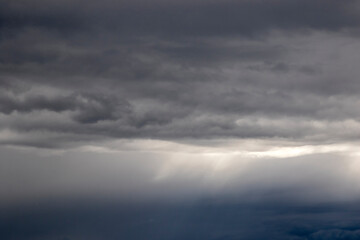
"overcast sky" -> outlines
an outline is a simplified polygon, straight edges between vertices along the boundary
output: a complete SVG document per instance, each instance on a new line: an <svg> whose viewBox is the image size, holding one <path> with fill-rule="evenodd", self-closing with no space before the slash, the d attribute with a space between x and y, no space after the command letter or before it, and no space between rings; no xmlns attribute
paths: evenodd
<svg viewBox="0 0 360 240"><path fill-rule="evenodd" d="M360 152L358 148L360 132L360 30L360 2L355 0L151 0L99 0L0 0L0 211L0 238L22 240L43 239L68 240L95 239L203 239L207 240L268 239L360 239L360 210L356 205L360 199Z"/></svg>

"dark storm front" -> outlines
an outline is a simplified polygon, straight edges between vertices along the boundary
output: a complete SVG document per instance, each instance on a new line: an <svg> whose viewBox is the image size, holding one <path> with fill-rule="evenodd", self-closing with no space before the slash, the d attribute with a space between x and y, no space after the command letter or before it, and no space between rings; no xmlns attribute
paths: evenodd
<svg viewBox="0 0 360 240"><path fill-rule="evenodd" d="M360 81L359 0L154 0L150 1L140 0L0 0L0 240L11 240L159 240L247 240L270 239L311 240L360 239L359 205L360 191L359 135L360 131Z"/></svg>

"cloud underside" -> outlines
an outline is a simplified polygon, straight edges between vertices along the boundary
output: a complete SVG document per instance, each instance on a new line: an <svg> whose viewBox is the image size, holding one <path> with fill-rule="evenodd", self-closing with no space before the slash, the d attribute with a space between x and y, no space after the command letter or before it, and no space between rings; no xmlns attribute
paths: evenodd
<svg viewBox="0 0 360 240"><path fill-rule="evenodd" d="M87 0L3 0L0 4L0 239L55 239L70 240L91 239L205 239L216 240L261 239L322 240L360 238L359 211L360 188L359 183L358 143L360 130L360 80L359 2L355 0L206 0L137 0L103 1Z"/></svg>
<svg viewBox="0 0 360 240"><path fill-rule="evenodd" d="M358 107L360 85L358 79L359 45L357 29L360 23L356 10L360 7L356 1L243 1L155 1L151 3L140 1L103 2L87 2L84 9L82 1L33 1L1 2L0 77L0 142L4 144L59 148L109 139L162 139L174 141L184 141L210 139L281 139L303 143L318 144L357 140L360 128Z"/></svg>

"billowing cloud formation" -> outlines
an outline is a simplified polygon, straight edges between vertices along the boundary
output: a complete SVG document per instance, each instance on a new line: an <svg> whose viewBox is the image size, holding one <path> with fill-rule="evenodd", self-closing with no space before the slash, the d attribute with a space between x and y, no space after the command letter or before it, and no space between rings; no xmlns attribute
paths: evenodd
<svg viewBox="0 0 360 240"><path fill-rule="evenodd" d="M359 94L360 88L359 50L360 4L354 0L224 0L172 0L134 1L54 0L5 0L0 2L0 239L40 239L213 239L286 239L299 240L332 239L359 239L358 203L360 198L358 141L360 130Z"/></svg>
<svg viewBox="0 0 360 240"><path fill-rule="evenodd" d="M48 98L40 95L25 97L22 100L13 96L6 96L6 91L2 97L1 104L2 102L1 112L8 114L15 112L23 113L37 111L50 111L54 112L73 111L77 112L73 117L75 121L82 123L95 123L101 120L115 120L121 117L121 113L129 111L127 103L114 98L109 98L108 96L84 94L76 94L69 96L65 96L52 98Z"/></svg>
<svg viewBox="0 0 360 240"><path fill-rule="evenodd" d="M2 133L17 137L2 137L1 143L49 147L63 147L70 142L82 144L89 141L113 138L151 138L168 140L226 138L279 138L293 141L314 143L350 141L356 140L359 129L359 114L355 110L359 103L357 93L360 87L357 80L358 44L357 29L359 22L357 11L359 7L356 1L279 1L190 1L155 1L150 4L142 1L103 2L87 2L84 8L84 1L30 1L3 1L0 49L2 53L0 58L1 80L0 118ZM43 134L48 134L49 142ZM29 144L28 138L34 139Z"/></svg>

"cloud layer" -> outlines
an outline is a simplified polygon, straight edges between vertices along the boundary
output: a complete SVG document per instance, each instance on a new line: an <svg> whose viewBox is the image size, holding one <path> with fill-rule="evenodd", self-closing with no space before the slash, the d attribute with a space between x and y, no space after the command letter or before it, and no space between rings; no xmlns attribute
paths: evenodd
<svg viewBox="0 0 360 240"><path fill-rule="evenodd" d="M336 142L357 140L359 114L355 110L359 103L358 92L358 39L356 30L359 24L356 1L278 1L217 1L203 2L155 1L150 4L142 1L103 2L90 2L83 7L84 1L46 1L34 1L2 2L2 18L0 47L1 91L0 107L2 131L16 137L3 137L1 142L5 144L28 145L43 147L64 147L66 143L83 144L89 141L113 138L141 138L166 139L176 141L184 139L239 138L278 138L301 142ZM39 133L46 134L51 141L38 138ZM33 138L30 144L26 138Z"/></svg>
<svg viewBox="0 0 360 240"><path fill-rule="evenodd" d="M360 4L354 0L207 0L152 0L103 0L62 0L5 0L0 3L0 238L25 240L40 239L72 240L129 239L199 239L222 240L249 239L289 239L294 240L359 239L359 155L360 111L359 50Z"/></svg>

